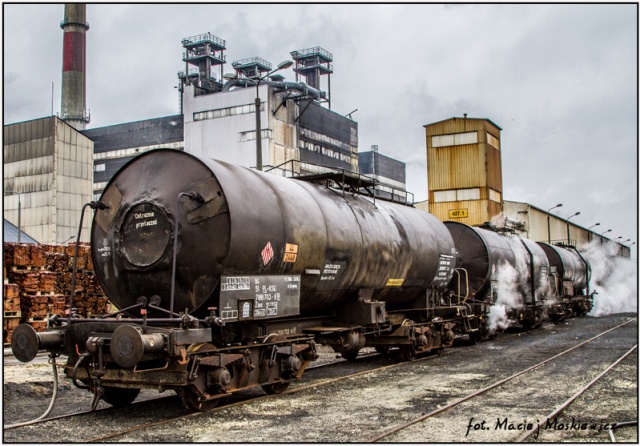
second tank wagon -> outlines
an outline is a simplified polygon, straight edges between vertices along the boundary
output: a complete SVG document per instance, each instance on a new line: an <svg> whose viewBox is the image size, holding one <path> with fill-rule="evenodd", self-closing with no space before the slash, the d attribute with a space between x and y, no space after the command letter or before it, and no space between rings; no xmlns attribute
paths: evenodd
<svg viewBox="0 0 640 446"><path fill-rule="evenodd" d="M502 233L488 227L474 227L453 221L444 223L452 235L458 253L457 266L470 279L461 282L461 293L470 296L474 303L487 305L486 312L490 312L490 306L499 303L506 308L507 316L527 328L540 325L544 316L544 307L548 294L548 280L549 262L543 250L534 242L509 233Z"/></svg>

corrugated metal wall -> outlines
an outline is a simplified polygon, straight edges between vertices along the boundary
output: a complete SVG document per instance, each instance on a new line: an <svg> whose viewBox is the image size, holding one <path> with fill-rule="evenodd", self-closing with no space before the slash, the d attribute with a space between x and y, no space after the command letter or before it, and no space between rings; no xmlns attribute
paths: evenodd
<svg viewBox="0 0 640 446"><path fill-rule="evenodd" d="M366 152L359 152L358 158L359 172L366 175L377 175L385 179L393 180L393 184L399 184L404 188L406 184L406 167L405 163L373 151L368 151Z"/></svg>
<svg viewBox="0 0 640 446"><path fill-rule="evenodd" d="M552 243L562 242L567 244L567 220L552 213L548 214L545 210L540 209L527 203L504 201L504 213L508 218L525 223L525 229L519 235L532 240L546 242L550 239ZM629 257L630 253L629 248L599 234L606 231L599 226L595 232L576 224L569 220L569 243L578 247L578 249L582 249L591 243L608 244L615 244L619 247L620 255Z"/></svg>
<svg viewBox="0 0 640 446"><path fill-rule="evenodd" d="M93 161L94 145L92 140L61 120L56 119L56 136L55 159L56 182L54 191L55 203L55 232L53 240L57 243L61 243L76 235L81 215L82 206L93 199ZM89 241L89 232L91 224L91 216L88 210L83 221L83 230L81 241Z"/></svg>
<svg viewBox="0 0 640 446"><path fill-rule="evenodd" d="M95 153L101 153L115 150L176 142L180 142L184 140L183 123L183 115L173 115L165 117L115 125L85 130L82 133L94 141L94 147Z"/></svg>
<svg viewBox="0 0 640 446"><path fill-rule="evenodd" d="M92 198L93 145L92 141L56 117L49 117L4 126L3 167L3 182L5 194L11 191L20 195L8 195L4 197L4 217L16 226L18 221L18 205L20 200L20 210L21 229L41 243L62 243L77 233L81 207ZM88 241L88 230L90 226L90 217L86 217L84 223L82 241Z"/></svg>
<svg viewBox="0 0 640 446"><path fill-rule="evenodd" d="M429 210L437 217L444 221L451 219L472 225L482 224L502 212L502 185L501 156L499 148L493 145L499 145L500 128L487 119L464 118L452 118L447 120L431 124L425 126L427 147L427 168L429 192ZM451 191L472 188L479 188L480 196L478 200L467 200L438 202L434 197L435 191ZM432 139L443 135L452 135L449 137L439 138L435 148ZM500 202L491 199L490 188L494 191L493 196L500 198ZM488 134L492 135L492 145L488 141ZM475 139L476 143L467 143ZM456 139L454 135L461 136Z"/></svg>

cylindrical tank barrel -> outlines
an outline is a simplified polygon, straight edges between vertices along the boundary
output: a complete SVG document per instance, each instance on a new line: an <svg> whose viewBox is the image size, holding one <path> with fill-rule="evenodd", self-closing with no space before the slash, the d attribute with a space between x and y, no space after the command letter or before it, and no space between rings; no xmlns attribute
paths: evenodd
<svg viewBox="0 0 640 446"><path fill-rule="evenodd" d="M444 222L453 238L458 255L456 267L466 269L470 280L469 287L469 293L476 293L477 298L484 300L492 290L491 281L499 281L499 273L510 267L514 277L510 277L523 299L523 303L532 303L533 297L542 298L547 294L547 286L548 262L544 253L533 241L514 236L499 233L491 230L469 226L459 222Z"/></svg>
<svg viewBox="0 0 640 446"><path fill-rule="evenodd" d="M300 278L300 313L327 312L348 296L363 290L371 290L390 307L408 302L429 287L446 285L452 275L454 246L449 232L434 216L411 207L377 200L306 182L283 178L223 162L205 159L174 150L156 150L137 157L120 170L106 187L101 200L110 207L96 213L92 230L92 252L96 273L107 294L120 309L134 305L139 296L160 295L163 308L168 308L176 216L179 224L177 243L175 309L195 311L218 305L221 277L289 275ZM240 280L224 282L225 287L248 286ZM193 199L183 195L178 202L180 193L189 193Z"/></svg>
<svg viewBox="0 0 640 446"><path fill-rule="evenodd" d="M549 261L550 267L555 267L557 272L557 276L560 282L557 286L562 287L562 282L567 281L571 282L574 292L578 293L587 287L588 277L588 266L582 258L573 250L561 246L551 245L547 243L538 242L539 246L543 249Z"/></svg>

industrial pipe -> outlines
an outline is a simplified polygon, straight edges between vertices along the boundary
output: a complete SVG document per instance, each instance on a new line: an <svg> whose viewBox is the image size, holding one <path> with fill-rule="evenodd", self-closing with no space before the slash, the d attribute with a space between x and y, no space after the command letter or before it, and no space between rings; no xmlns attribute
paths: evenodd
<svg viewBox="0 0 640 446"><path fill-rule="evenodd" d="M324 92L309 86L302 82L291 82L263 81L260 83L284 90L293 90L301 92L301 93L310 96L313 100L318 100L326 97L326 92ZM233 79L233 80L226 82L221 92L227 92L234 87L252 87L256 85L257 81L252 79Z"/></svg>

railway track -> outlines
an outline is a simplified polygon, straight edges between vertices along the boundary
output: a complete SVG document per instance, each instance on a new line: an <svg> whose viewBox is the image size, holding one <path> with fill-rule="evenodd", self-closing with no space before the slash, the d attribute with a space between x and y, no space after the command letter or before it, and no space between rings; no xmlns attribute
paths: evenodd
<svg viewBox="0 0 640 446"><path fill-rule="evenodd" d="M608 373L616 366L637 349L637 344L636 344L601 373L564 402L557 407L542 420L538 425L539 426L548 424L550 422L562 412L580 396L606 375ZM539 432L539 430L528 430L520 436L515 439L516 442L522 442L526 440L531 436ZM607 429L610 431L613 429Z"/></svg>
<svg viewBox="0 0 640 446"><path fill-rule="evenodd" d="M103 407L93 410L81 411L57 415L35 420L16 423L4 426L4 430L10 430L41 424L73 417L97 414L105 412L112 412L122 409L111 406L107 407ZM136 401L129 406L135 410L144 410L145 406L152 404L157 404L166 400L175 399L177 395L169 395L158 397L145 399L140 401ZM313 366L307 367L307 376L311 370L337 365L347 360L338 360L334 362L325 363ZM233 397L243 401L250 398L246 396L247 392L243 392ZM378 353L368 353L360 356L360 359L378 355ZM8 363L17 362L12 356ZM224 403L219 407L227 407ZM60 365L57 367L61 368L64 366ZM45 356L38 354L43 358Z"/></svg>
<svg viewBox="0 0 640 446"><path fill-rule="evenodd" d="M364 370L358 372L327 379L322 379L312 383L301 385L292 389L287 390L277 395L262 395L257 397L220 406L205 413L209 414L232 408L265 400L293 394L355 378L364 375L382 371L402 366L405 362L397 362L391 364ZM196 412L185 415L169 419L137 426L117 432L88 439L86 443L98 443L104 441L110 441L115 439L137 431L153 428L177 421L192 418L203 416L202 412ZM433 355L417 358L414 362L423 362L435 357L437 357ZM344 360L339 363L330 364L314 367L317 369L336 364L344 363ZM373 356L381 356L377 354L362 355L361 361L365 358ZM448 350L438 354L443 355L448 353Z"/></svg>
<svg viewBox="0 0 640 446"><path fill-rule="evenodd" d="M607 330L589 339L509 376L471 393L431 412L424 414L409 421L368 439L367 442L377 442L391 437L412 426L433 418L458 406L476 399L491 391L515 380L523 375L534 371L545 365L589 344L607 334L637 319L632 319ZM637 349L637 343L587 384L582 387L569 398L558 406L544 418L516 424L514 430L524 430L525 432L514 438L500 441L517 442L524 442L530 437L539 433L540 426L546 426L581 395L609 372L624 359ZM466 436L473 430L488 430L492 428L486 424L487 419L474 422L474 418L470 418ZM499 419L497 425L509 427L509 422L500 424Z"/></svg>
<svg viewBox="0 0 640 446"><path fill-rule="evenodd" d="M363 356L354 362L341 361L308 369L302 381L294 384L291 389L280 395L263 395L259 389L252 393L241 392L240 399L231 400L207 413L186 413L182 409L178 398L174 396L159 398L134 404L130 408L115 410L109 408L94 412L63 415L51 420L45 420L32 428L42 433L39 435L31 430L20 442L31 441L35 438L55 438L56 432L61 431L78 430L82 432L81 436L70 441L92 442L113 441L142 441L138 438L147 438L149 432L165 432L173 430L173 426L196 426L217 425L219 430L225 430L225 424L218 425L218 421L228 417L230 413L254 413L252 407L277 404L278 398L292 396L298 401L309 396L309 392L328 395L345 386L344 382L352 379L350 386L356 387L380 374L406 374L408 369L418 367L425 369L430 360L458 352L474 353L472 348L448 349L440 356L428 356L411 363L395 362L382 364L384 356L377 355ZM571 351L575 351L625 324L620 324L615 327L574 346L566 353L556 354L539 364L526 368L519 375L530 373L546 364L549 364ZM501 336L487 345L492 349L500 349L502 343L514 337L523 336L522 341L526 341L530 334L517 334ZM418 417L411 423L403 423L407 426L396 426L397 433L428 419L433 417ZM378 441L389 438L393 440L397 434L384 432L368 441ZM87 430L89 425L100 425L103 434L89 439L87 433L97 433L95 429ZM149 406L159 406L159 410L152 411L149 417L144 416ZM351 370L358 369L352 373L345 373L341 370L340 364ZM380 429L379 425L369 430L369 436ZM163 439L158 441L171 441L173 437L155 437ZM216 441L232 441L218 438Z"/></svg>
<svg viewBox="0 0 640 446"><path fill-rule="evenodd" d="M29 428L32 434L34 428L43 430L47 436L51 435L52 423L67 419L73 419L72 423L76 424L80 418L91 419L90 423L94 423L104 417L110 418L116 416L121 419L133 413L144 413L146 408L159 405L166 406L170 414L170 409L180 408L173 411L175 415L165 419L146 422L93 438L84 438L77 441L91 443L112 440L136 431L147 429L184 419L195 418L204 414L200 412L194 412L184 413L181 402L176 394L137 401L125 408L106 407L91 411L84 411L58 415L40 420L12 425L4 426L4 430L9 431ZM381 355L377 353L361 354L355 362L338 359L334 362L320 364L308 368L302 381L294 384L294 387L280 394L264 394L258 389L235 393L217 407L205 413L212 414L227 409L244 405L254 402L301 392L310 389L332 384L367 374L379 371L401 366L403 362L395 362L391 364L371 367L368 363ZM360 371L343 375L338 369L346 364L353 368L355 364L359 364ZM415 362L426 361L436 356L432 355L419 358ZM315 378L314 375L321 371L324 377ZM439 355L449 354L448 350ZM327 372L328 368L337 370Z"/></svg>

